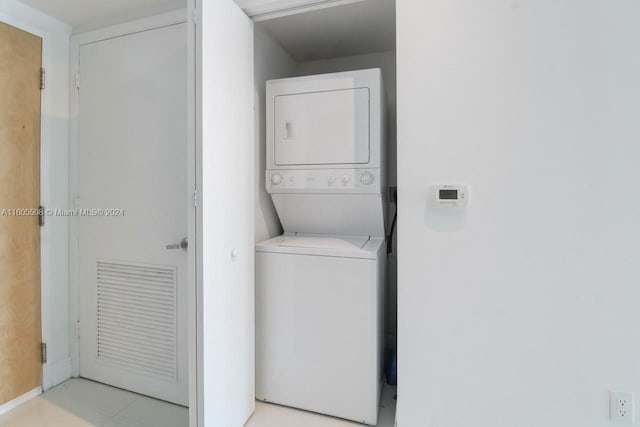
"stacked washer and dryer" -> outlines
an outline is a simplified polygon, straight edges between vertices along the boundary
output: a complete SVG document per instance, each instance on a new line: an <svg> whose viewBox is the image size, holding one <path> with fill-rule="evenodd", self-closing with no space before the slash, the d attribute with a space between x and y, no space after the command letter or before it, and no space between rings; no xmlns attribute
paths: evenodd
<svg viewBox="0 0 640 427"><path fill-rule="evenodd" d="M384 167L385 141L385 104L380 69L365 70L267 81L267 130L266 187L271 196L285 234L256 245L256 395L258 399L373 425L377 424L378 408L382 384L383 302L386 255L384 206L386 193Z"/></svg>

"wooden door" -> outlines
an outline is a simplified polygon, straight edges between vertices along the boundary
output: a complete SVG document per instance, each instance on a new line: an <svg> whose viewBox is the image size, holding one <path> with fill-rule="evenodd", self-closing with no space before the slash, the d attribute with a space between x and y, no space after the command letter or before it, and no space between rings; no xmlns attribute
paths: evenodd
<svg viewBox="0 0 640 427"><path fill-rule="evenodd" d="M41 340L40 251L40 233L39 220L36 212L40 202L40 76L42 53L42 40L36 36L0 22L0 405L40 386L42 373L40 346Z"/></svg>

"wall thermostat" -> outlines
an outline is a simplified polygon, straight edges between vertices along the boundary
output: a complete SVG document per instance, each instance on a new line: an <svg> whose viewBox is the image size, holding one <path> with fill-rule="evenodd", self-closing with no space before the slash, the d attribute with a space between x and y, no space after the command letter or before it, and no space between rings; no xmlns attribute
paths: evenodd
<svg viewBox="0 0 640 427"><path fill-rule="evenodd" d="M462 208L468 206L469 200L469 194L467 185L443 184L441 185L432 185L430 188L430 193L429 197L431 205L438 207L444 207L442 208L451 207Z"/></svg>

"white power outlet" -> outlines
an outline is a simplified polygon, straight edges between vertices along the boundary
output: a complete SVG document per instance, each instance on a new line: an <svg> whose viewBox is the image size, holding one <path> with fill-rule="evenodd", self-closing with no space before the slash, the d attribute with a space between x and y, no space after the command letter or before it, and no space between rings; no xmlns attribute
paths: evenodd
<svg viewBox="0 0 640 427"><path fill-rule="evenodd" d="M629 424L633 424L635 419L634 393L628 392L610 391L610 416L611 420L623 422Z"/></svg>

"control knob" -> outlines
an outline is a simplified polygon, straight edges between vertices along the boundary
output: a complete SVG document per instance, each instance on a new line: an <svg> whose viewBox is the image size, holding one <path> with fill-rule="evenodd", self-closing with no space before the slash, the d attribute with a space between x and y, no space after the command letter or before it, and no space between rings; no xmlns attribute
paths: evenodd
<svg viewBox="0 0 640 427"><path fill-rule="evenodd" d="M350 180L350 176L346 174L345 173L342 177L341 182L342 180L342 184L346 186L349 182Z"/></svg>
<svg viewBox="0 0 640 427"><path fill-rule="evenodd" d="M282 179L282 176L278 173L276 173L271 176L271 182L273 185L277 185L281 183Z"/></svg>
<svg viewBox="0 0 640 427"><path fill-rule="evenodd" d="M368 172L364 172L361 176L361 183L364 185L369 185L373 183L374 179L374 178L373 174L367 171Z"/></svg>

